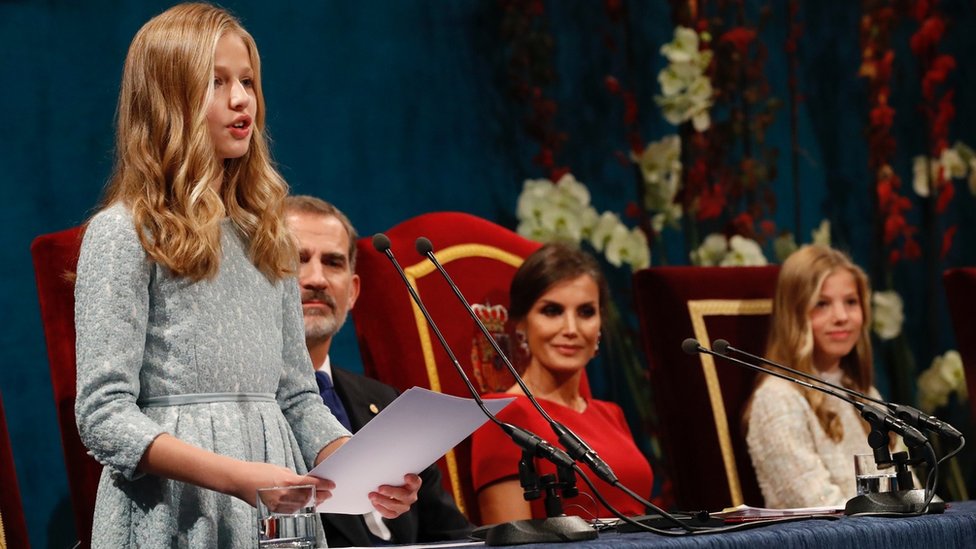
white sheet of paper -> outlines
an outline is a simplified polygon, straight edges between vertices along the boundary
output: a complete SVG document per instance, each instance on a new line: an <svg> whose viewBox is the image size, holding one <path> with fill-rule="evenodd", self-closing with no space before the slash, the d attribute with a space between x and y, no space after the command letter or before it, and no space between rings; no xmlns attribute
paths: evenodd
<svg viewBox="0 0 976 549"><path fill-rule="evenodd" d="M363 514L374 510L367 495L381 485L402 485L405 473L418 473L434 462L489 420L474 400L439 393L418 387L413 387L403 393L354 435L350 440L308 474L335 481L336 485L331 497L317 507L318 512L349 514ZM485 399L485 406L495 415L515 398Z"/></svg>

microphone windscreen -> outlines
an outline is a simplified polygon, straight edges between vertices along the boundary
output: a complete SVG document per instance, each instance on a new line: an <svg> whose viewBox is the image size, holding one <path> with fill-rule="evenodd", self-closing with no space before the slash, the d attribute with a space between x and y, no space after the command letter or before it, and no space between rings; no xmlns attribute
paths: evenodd
<svg viewBox="0 0 976 549"><path fill-rule="evenodd" d="M420 255L425 256L429 253L433 251L433 247L431 241L425 237L418 237L415 242L415 247L417 251Z"/></svg>
<svg viewBox="0 0 976 549"><path fill-rule="evenodd" d="M712 350L718 353L723 355L727 354L730 345L728 341L723 339L718 339L712 342Z"/></svg>
<svg viewBox="0 0 976 549"><path fill-rule="evenodd" d="M375 249L380 252L384 253L390 249L391 245L391 241L385 234L381 233L376 233L372 239L372 243Z"/></svg>
<svg viewBox="0 0 976 549"><path fill-rule="evenodd" d="M683 351L688 354L693 355L699 352L699 343L696 339L692 338L688 338L683 341L681 346Z"/></svg>

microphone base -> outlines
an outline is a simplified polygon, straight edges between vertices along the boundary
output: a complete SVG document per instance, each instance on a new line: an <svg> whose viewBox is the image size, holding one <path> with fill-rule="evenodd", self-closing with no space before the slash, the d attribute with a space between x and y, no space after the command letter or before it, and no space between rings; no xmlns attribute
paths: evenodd
<svg viewBox="0 0 976 549"><path fill-rule="evenodd" d="M497 524L487 528L485 542L486 546L515 545L533 543L554 543L580 541L596 539L598 535L597 531L579 516L558 516L544 519L536 519L520 520Z"/></svg>
<svg viewBox="0 0 976 549"><path fill-rule="evenodd" d="M871 493L857 496L849 500L846 504L844 513L847 515L860 514L922 514L926 498L925 490L919 489L910 489L891 492ZM942 514L945 509L945 502L936 495L932 499L928 507L924 512L928 514Z"/></svg>

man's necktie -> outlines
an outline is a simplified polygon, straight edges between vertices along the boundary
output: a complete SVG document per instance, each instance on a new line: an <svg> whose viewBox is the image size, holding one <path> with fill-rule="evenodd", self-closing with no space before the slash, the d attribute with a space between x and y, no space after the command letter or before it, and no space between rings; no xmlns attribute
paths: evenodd
<svg viewBox="0 0 976 549"><path fill-rule="evenodd" d="M332 413L347 430L352 430L350 421L347 413L336 391L331 378L325 371L317 370L315 374L321 397Z"/></svg>

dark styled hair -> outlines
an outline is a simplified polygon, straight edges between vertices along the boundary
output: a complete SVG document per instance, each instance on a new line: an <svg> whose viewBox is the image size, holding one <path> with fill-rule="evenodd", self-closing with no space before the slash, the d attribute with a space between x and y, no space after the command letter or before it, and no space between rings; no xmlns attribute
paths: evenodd
<svg viewBox="0 0 976 549"><path fill-rule="evenodd" d="M586 274L592 277L599 289L599 305L601 317L605 317L606 309L609 303L609 290L607 282L597 262L592 256L576 247L560 243L550 243L543 246L528 256L516 272L510 286L510 320L517 322L525 318L535 302L554 284Z"/></svg>

